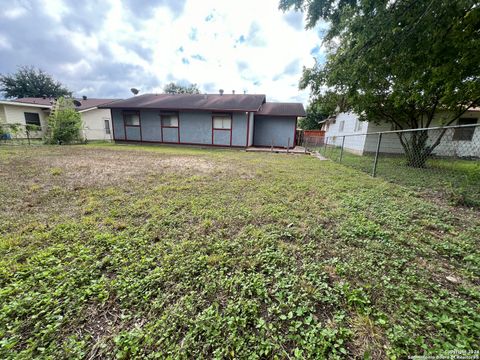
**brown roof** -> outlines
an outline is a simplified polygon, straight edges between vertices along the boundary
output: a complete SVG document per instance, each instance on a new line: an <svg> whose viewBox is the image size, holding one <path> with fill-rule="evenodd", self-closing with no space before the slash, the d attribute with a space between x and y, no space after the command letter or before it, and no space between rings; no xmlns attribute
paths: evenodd
<svg viewBox="0 0 480 360"><path fill-rule="evenodd" d="M257 111L265 100L265 95L235 94L226 94L222 95L216 94L144 94L127 99L118 101L105 105L100 107L105 108L144 109L184 110L199 110L222 111Z"/></svg>
<svg viewBox="0 0 480 360"><path fill-rule="evenodd" d="M268 102L263 104L261 108L256 114L257 115L285 116L306 116L306 113L302 103L282 103Z"/></svg>
<svg viewBox="0 0 480 360"><path fill-rule="evenodd" d="M106 104L111 103L117 99L108 99L88 98L84 101L83 98L78 98L74 99L81 103L81 106L76 107L76 111L80 111L100 106ZM42 98L28 97L26 98L21 98L13 100L13 102L33 104L43 105L50 108L52 99L50 98Z"/></svg>

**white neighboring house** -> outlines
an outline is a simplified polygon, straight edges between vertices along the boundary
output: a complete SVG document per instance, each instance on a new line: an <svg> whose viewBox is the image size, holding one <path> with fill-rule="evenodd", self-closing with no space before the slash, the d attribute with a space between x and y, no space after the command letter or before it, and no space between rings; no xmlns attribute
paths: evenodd
<svg viewBox="0 0 480 360"><path fill-rule="evenodd" d="M341 112L335 116L331 116L323 122L321 129L325 131L325 136L329 145L341 146L344 141L344 150L360 155L367 153L372 153L376 151L378 140L378 135L365 135L368 134L394 130L392 123L377 124L366 121L359 121L358 117L355 113L347 112ZM446 132L438 146L434 149L433 154L441 156L480 157L480 145L472 146L472 142L476 144L480 144L480 126L467 128L452 129ZM385 153L398 154L405 153L396 133L382 136L380 152ZM480 108L472 108L460 117L453 125L461 125L480 124ZM437 127L442 126L445 115L438 113L434 118L430 127ZM345 141L343 135L355 135L353 136L345 136Z"/></svg>
<svg viewBox="0 0 480 360"><path fill-rule="evenodd" d="M31 134L31 138L41 138L44 134L46 129L48 116L52 107L52 99L46 98L21 98L13 100L0 100L0 124L19 124L24 126L28 124L40 126L42 130ZM111 114L109 109L100 109L97 107L116 101L116 99L97 99L82 98L76 99L81 105L75 108L81 116L83 126L82 130L84 139L89 140L106 140L110 141L112 138ZM26 136L23 129L18 136L22 137Z"/></svg>

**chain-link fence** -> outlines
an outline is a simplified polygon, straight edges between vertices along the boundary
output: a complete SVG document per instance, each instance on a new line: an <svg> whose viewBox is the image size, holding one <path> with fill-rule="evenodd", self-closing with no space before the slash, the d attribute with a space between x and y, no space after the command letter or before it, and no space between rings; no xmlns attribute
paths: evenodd
<svg viewBox="0 0 480 360"><path fill-rule="evenodd" d="M425 191L432 195L446 196L456 204L480 207L480 124L475 125L467 125L358 134L348 134L336 136L326 136L313 142L306 139L304 145L309 151L316 152L325 157L368 173L418 190Z"/></svg>
<svg viewBox="0 0 480 360"><path fill-rule="evenodd" d="M47 130L46 126L4 123L0 123L0 145L35 145L44 143L45 134ZM82 143L88 141L112 141L112 136L110 128L99 128L83 127L80 131L81 139L77 142Z"/></svg>

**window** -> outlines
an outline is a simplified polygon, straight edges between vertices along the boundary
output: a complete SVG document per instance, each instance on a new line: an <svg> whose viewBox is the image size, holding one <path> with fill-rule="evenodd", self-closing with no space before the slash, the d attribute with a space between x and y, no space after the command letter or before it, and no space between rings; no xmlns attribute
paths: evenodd
<svg viewBox="0 0 480 360"><path fill-rule="evenodd" d="M339 126L339 132L343 132L344 130L344 126L345 122L344 121L340 121Z"/></svg>
<svg viewBox="0 0 480 360"><path fill-rule="evenodd" d="M162 126L165 127L178 127L178 115L176 114L162 114L161 116Z"/></svg>
<svg viewBox="0 0 480 360"><path fill-rule="evenodd" d="M455 128L453 136L453 140L464 141L471 141L473 137L473 135L475 131L475 127L465 127L461 128ZM458 122L458 125L473 125L477 123L477 119L473 118L460 118Z"/></svg>
<svg viewBox="0 0 480 360"><path fill-rule="evenodd" d="M215 129L219 129L223 130L223 129L227 130L231 130L231 115L229 114L214 114L213 117L213 128Z"/></svg>
<svg viewBox="0 0 480 360"><path fill-rule="evenodd" d="M362 131L363 126L363 122L357 119L356 121L355 132L359 132Z"/></svg>
<svg viewBox="0 0 480 360"><path fill-rule="evenodd" d="M124 112L124 120L125 126L140 126L140 118L139 113L135 112Z"/></svg>
<svg viewBox="0 0 480 360"><path fill-rule="evenodd" d="M32 113L26 112L24 113L25 119L25 123L28 125L32 125L41 126L39 114L37 113Z"/></svg>
<svg viewBox="0 0 480 360"><path fill-rule="evenodd" d="M111 133L110 128L110 124L109 119L104 119L105 131L106 134L110 134Z"/></svg>

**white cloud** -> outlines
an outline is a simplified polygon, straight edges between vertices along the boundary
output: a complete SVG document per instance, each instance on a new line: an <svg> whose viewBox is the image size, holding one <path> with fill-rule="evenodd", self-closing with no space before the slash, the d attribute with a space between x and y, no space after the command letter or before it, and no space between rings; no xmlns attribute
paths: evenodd
<svg viewBox="0 0 480 360"><path fill-rule="evenodd" d="M320 47L319 29L304 30L301 14L289 13L285 14L277 8L279 0L245 0L241 2L214 0L186 0L183 6L173 6L169 0L157 1L158 7L150 6L151 2L142 2L144 16L135 15L131 2L125 3L115 0L110 0L102 5L106 9L95 18L84 19L75 12L75 25L69 25L65 19L75 5L69 0L57 0L53 3L44 0L43 8L48 9L48 17L52 19L53 33L68 39L82 54L62 63L62 59L48 68L61 82L63 76L67 85L77 92L88 90L98 93L85 94L91 97L129 96L129 88L133 86L141 88L142 92L160 92L165 84L171 81L187 81L198 84L204 91L215 92L221 88L230 91L266 94L269 100L307 102L309 91L298 91L298 85L302 67L314 65L313 52L319 58L324 50ZM34 58L28 64L22 63L16 65L37 65ZM1 41L4 45L12 42L7 37ZM90 6L84 17L92 17ZM121 72L122 68L128 70L130 75Z"/></svg>

